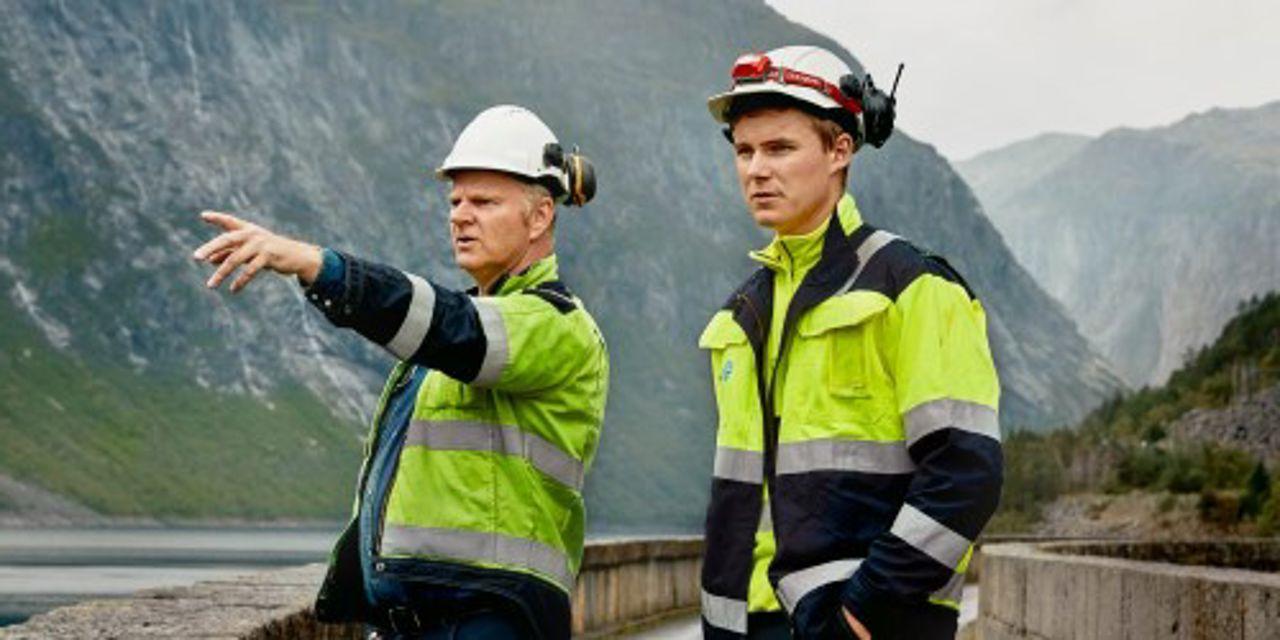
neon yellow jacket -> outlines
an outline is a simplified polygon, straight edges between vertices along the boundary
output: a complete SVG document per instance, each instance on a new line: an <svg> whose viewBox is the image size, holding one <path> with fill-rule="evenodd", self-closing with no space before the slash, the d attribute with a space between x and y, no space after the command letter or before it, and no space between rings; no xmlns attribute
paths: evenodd
<svg viewBox="0 0 1280 640"><path fill-rule="evenodd" d="M842 604L875 631L891 629L893 618L931 607L957 608L971 545L997 505L1002 473L997 414L999 388L987 341L985 313L962 279L945 261L887 233L863 224L851 197L846 195L821 233L821 256L810 269L794 271L777 259L785 244L776 243L756 256L765 263L713 317L699 342L710 353L719 417L703 579L703 629L707 638L742 637L748 611L769 608L758 587L763 564L768 563L768 578L800 637L818 636L831 627ZM770 531L777 544L768 558Z"/></svg>
<svg viewBox="0 0 1280 640"><path fill-rule="evenodd" d="M569 637L569 599L582 560L585 517L582 493L584 479L599 444L610 370L604 340L590 315L559 281L554 255L494 285L494 295L482 296L453 291L388 267L344 256L343 286L315 287L308 295L336 325L352 327L402 360L388 380L367 444L352 528L364 544L341 541L316 609L330 619L365 618L353 599L366 597L360 584L341 584L342 564L358 553L342 546L363 546L365 581L406 579L497 594L521 606L544 637ZM403 420L389 419L394 392L405 385L414 367L429 367ZM371 465L376 450L390 453Z"/></svg>

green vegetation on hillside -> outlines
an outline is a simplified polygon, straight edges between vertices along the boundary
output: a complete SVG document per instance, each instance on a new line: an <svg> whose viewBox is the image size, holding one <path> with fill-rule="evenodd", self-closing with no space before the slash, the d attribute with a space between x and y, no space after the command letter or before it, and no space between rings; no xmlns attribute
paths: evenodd
<svg viewBox="0 0 1280 640"><path fill-rule="evenodd" d="M1213 443L1195 445L1168 442L1167 425L1192 409L1224 407L1244 383L1253 389L1265 389L1280 382L1280 291L1240 303L1237 316L1227 324L1217 341L1193 353L1165 386L1116 396L1090 413L1078 426L1045 434L1021 431L1011 434L1005 441L1006 475L1000 509L990 528L993 532L1026 530L1041 518L1040 509L1058 496L1073 491L1123 491L1134 489L1180 493L1201 493L1201 512L1206 518L1223 509L1224 499L1235 505L1228 510L1233 518L1257 518L1263 531L1280 529L1280 486L1274 485L1264 463L1239 450Z"/></svg>
<svg viewBox="0 0 1280 640"><path fill-rule="evenodd" d="M1173 373L1167 384L1155 389L1145 388L1129 396L1117 396L1094 411L1082 422L1081 429L1115 437L1132 437L1151 442L1162 439L1164 426L1193 408L1216 408L1226 404L1237 390L1232 377L1238 365L1254 365L1259 378L1254 382L1255 388L1265 388L1280 381L1280 293L1274 292L1262 298L1255 297L1239 305L1238 315L1227 324L1218 340L1191 355L1181 369Z"/></svg>
<svg viewBox="0 0 1280 640"><path fill-rule="evenodd" d="M303 388L285 387L256 400L252 396L204 390L192 380L155 371L136 373L124 364L90 366L53 348L23 316L0 297L0 455L0 469L18 479L71 498L105 515L169 518L273 519L281 517L334 520L342 517L350 503L358 463L360 427L335 419L320 400Z"/></svg>

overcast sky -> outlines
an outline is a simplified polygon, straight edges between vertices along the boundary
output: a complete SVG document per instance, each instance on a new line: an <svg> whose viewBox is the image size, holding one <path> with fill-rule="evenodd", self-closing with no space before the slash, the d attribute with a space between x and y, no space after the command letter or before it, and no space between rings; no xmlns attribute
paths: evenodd
<svg viewBox="0 0 1280 640"><path fill-rule="evenodd" d="M1280 99L1280 3L1276 0L1155 0L969 0L962 2L910 0L864 1L766 0L784 15L840 42L867 67L886 90L898 61L907 63L899 90L898 122L904 131L937 147L944 156L957 160L1047 131L1097 134L1117 126L1150 127L1172 123L1191 113L1215 107L1252 107Z"/></svg>

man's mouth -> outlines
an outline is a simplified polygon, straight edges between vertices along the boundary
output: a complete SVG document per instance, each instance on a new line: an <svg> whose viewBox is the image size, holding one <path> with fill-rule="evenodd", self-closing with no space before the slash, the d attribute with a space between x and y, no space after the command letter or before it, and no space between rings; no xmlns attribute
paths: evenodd
<svg viewBox="0 0 1280 640"><path fill-rule="evenodd" d="M778 192L766 191L751 193L748 199L753 203L762 204L779 199L781 196Z"/></svg>
<svg viewBox="0 0 1280 640"><path fill-rule="evenodd" d="M455 246L461 249L473 247L479 241L475 238L470 236L460 236L454 239Z"/></svg>

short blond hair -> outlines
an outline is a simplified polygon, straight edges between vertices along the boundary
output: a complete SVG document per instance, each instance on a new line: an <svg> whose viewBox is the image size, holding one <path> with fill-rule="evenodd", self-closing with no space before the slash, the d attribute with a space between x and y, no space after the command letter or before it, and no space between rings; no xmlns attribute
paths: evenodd
<svg viewBox="0 0 1280 640"><path fill-rule="evenodd" d="M526 196L530 209L534 207L544 198L554 199L551 194L550 190L543 184L536 182L524 182Z"/></svg>
<svg viewBox="0 0 1280 640"><path fill-rule="evenodd" d="M550 189L542 183L530 181L523 181L527 206L525 214L527 220L543 198L552 200L553 212L552 222L549 228L549 232L554 232L559 213L554 211L555 204L555 200L551 193Z"/></svg>

